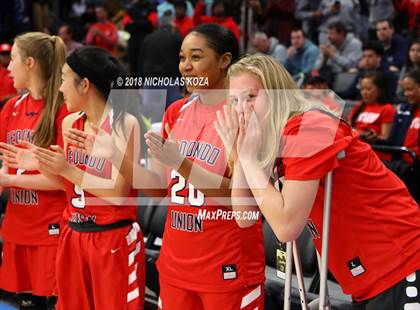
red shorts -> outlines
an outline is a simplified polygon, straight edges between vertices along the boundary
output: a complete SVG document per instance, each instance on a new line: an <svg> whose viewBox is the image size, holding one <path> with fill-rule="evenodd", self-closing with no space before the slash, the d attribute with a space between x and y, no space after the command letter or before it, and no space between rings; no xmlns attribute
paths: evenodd
<svg viewBox="0 0 420 310"><path fill-rule="evenodd" d="M236 290L223 293L218 293L198 292L173 286L160 279L160 294L158 306L159 310L208 310L218 309L231 310L264 310L264 284L259 284L253 285Z"/></svg>
<svg viewBox="0 0 420 310"><path fill-rule="evenodd" d="M57 245L45 246L39 246L19 245L12 243L4 242L3 247L3 253L2 262L0 270L0 288L7 291L19 293L24 292L32 292L33 295L44 296L50 296L55 295L55 266L57 249Z"/></svg>
<svg viewBox="0 0 420 310"><path fill-rule="evenodd" d="M78 232L73 230L66 225L63 230L57 251L57 281L58 297L57 309L143 309L145 286L145 258L143 236L140 227L136 222L129 226L102 232Z"/></svg>

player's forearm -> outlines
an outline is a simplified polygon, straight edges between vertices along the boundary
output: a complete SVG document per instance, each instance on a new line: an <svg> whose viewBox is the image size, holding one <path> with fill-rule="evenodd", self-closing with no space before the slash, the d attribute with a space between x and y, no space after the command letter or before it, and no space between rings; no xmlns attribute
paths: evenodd
<svg viewBox="0 0 420 310"><path fill-rule="evenodd" d="M286 205L284 195L273 187L269 181L269 177L259 165L256 161L247 161L246 164L242 163L248 168L244 172L247 181L258 206L265 218L268 222L279 240L284 241L288 241L296 239L299 235L301 230L300 220L297 220L300 216L299 212L291 208L286 208Z"/></svg>
<svg viewBox="0 0 420 310"><path fill-rule="evenodd" d="M17 187L26 189L43 190L47 191L58 190L64 190L64 185L63 181L58 178L52 179L47 178L45 175L39 174L32 175L8 175L9 184L5 187Z"/></svg>
<svg viewBox="0 0 420 310"><path fill-rule="evenodd" d="M95 176L74 166L71 166L63 171L62 176L70 182L81 187L85 191L92 195L107 201L112 204L117 205L121 205L126 202L132 185L128 183L121 174L117 173L116 178L111 179L107 179Z"/></svg>
<svg viewBox="0 0 420 310"><path fill-rule="evenodd" d="M126 180L133 180L132 188L137 189L147 196L151 198L155 198L160 199L167 196L167 184L161 179L157 173L148 169L144 168L130 157L125 155L123 160L123 154L118 149L111 160L113 165L117 168L121 164L120 172Z"/></svg>
<svg viewBox="0 0 420 310"><path fill-rule="evenodd" d="M232 177L232 187L231 196L232 210L238 212L241 214L245 214L245 212L252 212L259 211L259 209L246 180L241 164L240 164L238 160L235 164ZM241 228L251 227L257 220L248 220L243 217L239 217L235 220Z"/></svg>
<svg viewBox="0 0 420 310"><path fill-rule="evenodd" d="M231 196L230 179L209 171L198 165L189 159L185 158L180 166L177 171L180 175L190 183L197 189L201 191L205 196L214 198L217 201L226 206L226 198L229 198Z"/></svg>

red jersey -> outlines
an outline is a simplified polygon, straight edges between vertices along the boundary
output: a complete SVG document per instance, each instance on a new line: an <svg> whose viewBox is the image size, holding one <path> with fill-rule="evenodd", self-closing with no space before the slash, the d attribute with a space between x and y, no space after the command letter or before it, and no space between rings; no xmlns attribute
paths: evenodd
<svg viewBox="0 0 420 310"><path fill-rule="evenodd" d="M416 0L402 0L400 1L394 1L394 5L397 11L400 12L407 12L409 17L409 27L411 31L413 31L416 24L416 17L419 18L416 16L420 15L420 2ZM420 27L419 23L417 26Z"/></svg>
<svg viewBox="0 0 420 310"><path fill-rule="evenodd" d="M136 221L137 217L137 209L132 205L122 204L124 205L114 205L85 191L79 186L65 180L65 184L68 202L64 214L65 221L76 223L94 223L98 225L108 225L123 220L131 220ZM102 158L99 158L80 153L69 148L67 144L66 151L66 157L68 162L73 165L86 172L105 179L111 179L112 175L112 163ZM86 118L85 114L81 113L71 127L83 131ZM100 128L111 134L113 117L112 111ZM132 190L129 196L136 197L137 191Z"/></svg>
<svg viewBox="0 0 420 310"><path fill-rule="evenodd" d="M62 213L65 206L65 194L62 190L52 191L45 191L10 187L9 192L7 208L7 214L4 219L2 226L2 236L4 240L13 243L24 245L49 245L56 244L58 240L59 230L59 225L62 219ZM16 145L23 141L32 142L33 138L33 132L40 119L44 105L44 99L35 100L28 94L24 94L26 95L14 97L8 100L1 112L0 117L0 141L13 145ZM64 103L59 110L56 117L56 139L55 144L62 146L63 142L61 130L61 124L63 119L68 113ZM26 171L23 169L15 169L9 168L9 174L35 174L39 173L35 171Z"/></svg>
<svg viewBox="0 0 420 310"><path fill-rule="evenodd" d="M117 26L113 23L108 21L104 23L96 23L91 25L89 29L88 33L86 37L86 43L97 46L103 48L107 50L113 54L116 52L116 48L118 40L118 30ZM98 30L105 35L106 39L103 38L99 35L93 35L91 31L94 29Z"/></svg>
<svg viewBox="0 0 420 310"><path fill-rule="evenodd" d="M420 158L420 148L419 141L420 119L420 109L418 108L417 108L414 113L412 121L406 135L403 145L404 146L416 152L418 158ZM411 162L411 159L408 159L408 155L407 157L407 161Z"/></svg>
<svg viewBox="0 0 420 310"><path fill-rule="evenodd" d="M0 66L0 102L6 97L17 93L16 89L14 87L13 83L13 79L9 76L10 72L6 69Z"/></svg>
<svg viewBox="0 0 420 310"><path fill-rule="evenodd" d="M408 275L420 268L420 212L419 208L400 179L386 168L367 144L361 141L358 134L346 124L320 112L307 112L288 121L284 131L285 147L282 155L286 180L311 180L320 179L318 192L308 222L308 227L313 235L316 247L321 252L324 192L324 177L329 171L333 171L328 267L342 287L344 292L352 295L357 301L373 297L391 287ZM337 154L342 151L346 152L344 159L337 159Z"/></svg>
<svg viewBox="0 0 420 310"><path fill-rule="evenodd" d="M373 129L377 135L381 134L381 128L382 124L387 123L392 123L394 118L395 110L391 103L384 104L376 103L370 103L365 105L365 108L359 114L353 127L360 131L363 131L367 129ZM349 120L351 120L354 114L360 106L358 103L352 110L349 115Z"/></svg>
<svg viewBox="0 0 420 310"><path fill-rule="evenodd" d="M220 217L211 219L207 217L215 212L227 212L229 209L208 198L174 170L167 168L168 188L168 210L161 252L157 264L160 276L165 282L178 287L191 289L204 292L224 292L237 289L245 286L264 282L265 263L261 219L251 227L243 229L239 227L234 219L225 219ZM198 97L188 99L181 99L172 104L165 113L162 125L169 124L172 132L178 141L180 152L195 164L221 176L225 174L227 166L223 144L215 130L213 123L216 119L216 111L223 109L223 103L212 106L202 104Z"/></svg>
<svg viewBox="0 0 420 310"><path fill-rule="evenodd" d="M181 19L175 18L174 22L176 26L179 30L182 37L184 37L189 33L192 28L194 28L194 24L192 20L189 16L185 16L185 17Z"/></svg>
<svg viewBox="0 0 420 310"><path fill-rule="evenodd" d="M197 25L205 23L215 23L220 25L230 30L235 36L237 39L239 43L240 41L240 35L241 35L239 26L237 24L233 19L232 17L224 17L220 18L213 16L204 16L203 13L204 5L199 2L198 2L195 7L193 18L193 21L195 25Z"/></svg>

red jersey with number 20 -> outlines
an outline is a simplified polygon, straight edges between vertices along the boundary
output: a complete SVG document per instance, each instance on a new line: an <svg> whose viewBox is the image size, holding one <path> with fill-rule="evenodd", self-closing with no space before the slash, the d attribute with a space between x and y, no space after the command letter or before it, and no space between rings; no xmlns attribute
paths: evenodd
<svg viewBox="0 0 420 310"><path fill-rule="evenodd" d="M81 187L66 180L65 184L68 201L69 202L64 212L64 216L67 221L80 224L85 223L94 223L98 225L106 225L114 223L121 220L131 220L135 221L137 218L137 209L132 205L114 205L85 191ZM67 162L93 175L106 179L111 179L112 173L112 164L103 158L99 158L80 153L69 148L67 144L66 153ZM72 128L83 131L86 118L86 114L82 113L73 123ZM101 128L108 133L111 133L112 129L113 114L111 109L110 115L105 120ZM129 197L136 197L136 190L132 190ZM127 197L127 202L131 198Z"/></svg>
<svg viewBox="0 0 420 310"><path fill-rule="evenodd" d="M65 207L65 194L62 190L54 191L47 191L10 187L9 192L7 208L7 212L2 225L2 236L5 241L23 245L51 245L57 243L60 230L60 223L62 219L62 213ZM14 97L7 101L0 114L0 141L6 143L13 145L17 145L24 141L33 143L33 133L41 117L44 106L44 99L35 100L28 94L24 94L26 95ZM64 103L57 112L55 124L56 126L56 139L55 144L63 146L61 127L62 120L68 113ZM13 174L30 175L39 173L35 171L26 171L22 169L15 169L9 168L9 173Z"/></svg>
<svg viewBox="0 0 420 310"><path fill-rule="evenodd" d="M253 226L244 229L239 227L234 218L223 217L222 212L226 213L229 209L208 198L174 170L167 168L168 184L168 210L162 246L158 262L158 266L160 277L170 284L175 286L205 292L224 292L237 289L245 286L264 282L264 276L265 264L261 220L257 221ZM180 152L195 164L200 166L213 173L223 176L226 171L226 162L223 144L214 127L213 123L216 119L216 111L221 110L224 103L211 106L202 104L197 96L186 99L181 99L172 104L165 113L162 126L168 124L177 140ZM219 216L212 217L219 212Z"/></svg>

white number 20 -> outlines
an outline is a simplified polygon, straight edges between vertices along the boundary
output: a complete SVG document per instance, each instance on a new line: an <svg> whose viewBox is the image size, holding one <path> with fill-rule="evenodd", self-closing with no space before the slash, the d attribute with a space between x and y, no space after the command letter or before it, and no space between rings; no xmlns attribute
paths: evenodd
<svg viewBox="0 0 420 310"><path fill-rule="evenodd" d="M187 184L186 180L177 172L173 169L171 172L171 179L178 181L172 185L171 192L171 202L178 204L185 204L185 197L178 194L180 191L184 190ZM204 194L193 186L192 184L188 183L188 203L192 206L196 207L200 207L204 205Z"/></svg>

